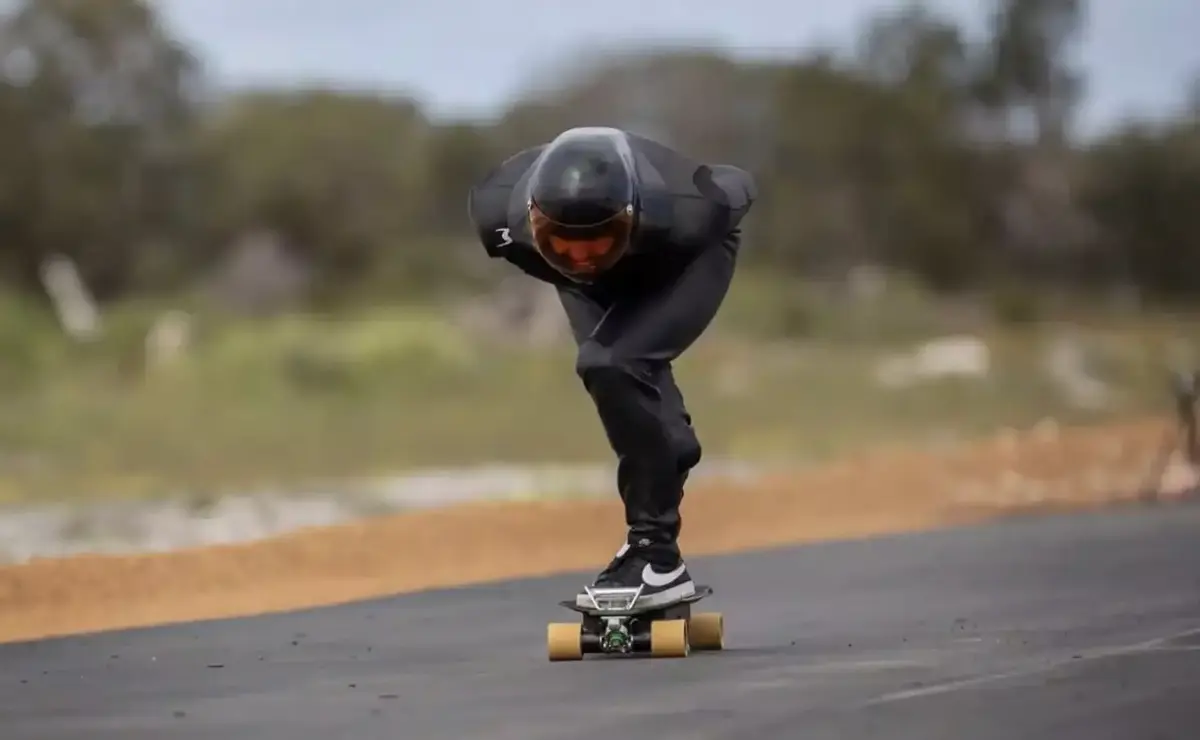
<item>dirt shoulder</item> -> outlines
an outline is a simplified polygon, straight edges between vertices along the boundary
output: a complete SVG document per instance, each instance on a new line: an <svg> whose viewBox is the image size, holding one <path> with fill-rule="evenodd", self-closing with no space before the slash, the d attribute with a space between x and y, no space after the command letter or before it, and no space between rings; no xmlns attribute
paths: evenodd
<svg viewBox="0 0 1200 740"><path fill-rule="evenodd" d="M251 544L137 556L85 556L0 568L0 641L262 613L331 604L417 590L600 567L616 549L622 529L621 512L616 500L600 502L514 503L476 504L389 516L340 526L309 530ZM862 455L805 473L738 488L691 488L685 497L683 547L689 555L724 553L824 539L854 537L925 528L980 519L1030 507L1094 505L1126 497L1143 486L1168 428L1159 419L1113 426L1060 431L1051 427L1000 436L940 454L883 451Z"/></svg>

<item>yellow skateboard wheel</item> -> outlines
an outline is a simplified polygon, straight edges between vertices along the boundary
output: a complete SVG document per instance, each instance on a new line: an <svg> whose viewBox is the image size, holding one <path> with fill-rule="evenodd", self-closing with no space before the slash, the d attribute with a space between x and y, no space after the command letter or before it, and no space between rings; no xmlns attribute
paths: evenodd
<svg viewBox="0 0 1200 740"><path fill-rule="evenodd" d="M715 612L694 614L691 618L689 626L689 642L691 647L699 651L713 651L722 650L724 646L724 635L723 614Z"/></svg>
<svg viewBox="0 0 1200 740"><path fill-rule="evenodd" d="M686 657L689 653L688 628L688 620L680 619L673 620L659 620L651 623L650 647L653 657Z"/></svg>
<svg viewBox="0 0 1200 740"><path fill-rule="evenodd" d="M582 640L582 625L575 623L552 623L548 625L547 636L548 657L550 661L558 661L579 660L583 659Z"/></svg>

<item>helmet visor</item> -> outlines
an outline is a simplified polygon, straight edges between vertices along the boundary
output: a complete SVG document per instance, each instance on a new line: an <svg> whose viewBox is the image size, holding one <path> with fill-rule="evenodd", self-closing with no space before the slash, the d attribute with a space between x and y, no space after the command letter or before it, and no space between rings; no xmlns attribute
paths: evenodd
<svg viewBox="0 0 1200 740"><path fill-rule="evenodd" d="M624 209L598 223L584 226L567 225L552 220L535 203L530 205L530 224L534 245L543 258L560 273L573 280L585 283L610 269L629 249L633 220L630 209Z"/></svg>

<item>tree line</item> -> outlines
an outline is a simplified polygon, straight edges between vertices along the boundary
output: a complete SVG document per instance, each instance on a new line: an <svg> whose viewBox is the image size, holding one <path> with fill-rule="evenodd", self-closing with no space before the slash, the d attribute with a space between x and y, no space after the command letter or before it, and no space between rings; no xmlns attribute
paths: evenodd
<svg viewBox="0 0 1200 740"><path fill-rule="evenodd" d="M838 278L864 263L910 272L935 290L950 292L1007 284L1063 286L1078 290L1130 285L1162 300L1194 301L1200 264L1200 99L1181 89L1179 115L1165 121L1132 123L1095 141L1073 133L1086 82L1068 54L1087 21L1083 0L995 0L987 33L972 39L949 19L916 7L872 20L853 49L818 49L797 60L770 64L738 62L714 52L653 52L576 66L556 87L516 101L495 122L436 121L411 99L335 89L265 89L216 94L204 76L204 65L144 0L20 0L0 17L0 277L7 290L41 294L43 266L55 255L69 256L101 302L187 289L238 263L264 286L291 269L307 301L338 301L375 291L408 292L487 279L482 250L473 243L465 209L467 188L501 159L573 125L614 125L641 132L707 159L737 164L755 173L763 197L746 229L747 259L785 274ZM246 262L249 245L273 244L271 260Z"/></svg>

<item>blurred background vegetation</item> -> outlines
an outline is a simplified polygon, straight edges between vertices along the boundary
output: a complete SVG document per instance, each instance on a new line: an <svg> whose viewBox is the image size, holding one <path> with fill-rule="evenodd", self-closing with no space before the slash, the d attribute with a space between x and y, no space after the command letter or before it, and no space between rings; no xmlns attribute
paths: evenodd
<svg viewBox="0 0 1200 740"><path fill-rule="evenodd" d="M578 61L559 86L516 102L495 121L436 122L408 98L335 88L213 92L202 63L141 0L22 0L5 4L0 32L0 500L170 493L382 473L410 467L482 461L609 460L601 429L576 378L553 294L487 258L472 236L465 209L468 187L505 157L576 125L613 125L644 133L707 160L736 164L756 174L763 197L748 221L741 274L717 329L680 367L707 451L714 456L797 462L879 442L922 442L1050 417L1087 420L1140 412L1163 404L1162 370L1186 349L1200 265L1200 89L1181 90L1178 116L1085 139L1075 135L1072 116L1087 86L1066 52L1086 20L1080 0L996 0L988 35L969 39L954 23L915 5L868 23L857 49L818 51L781 63L743 63L707 50L654 51ZM952 353L971 365L935 382L896 379L902 356L915 342L959 336Z"/></svg>

